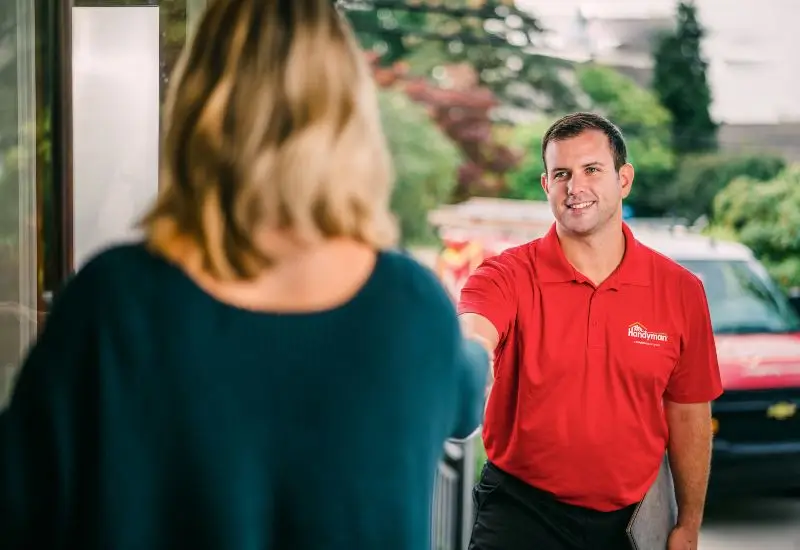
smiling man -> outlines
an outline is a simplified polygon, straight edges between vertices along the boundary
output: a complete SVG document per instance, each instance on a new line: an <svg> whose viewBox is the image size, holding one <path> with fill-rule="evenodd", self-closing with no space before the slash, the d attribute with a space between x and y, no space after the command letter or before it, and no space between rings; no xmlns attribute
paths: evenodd
<svg viewBox="0 0 800 550"><path fill-rule="evenodd" d="M603 116L578 112L560 119L546 132L541 146L545 170L541 181L556 220L548 235L486 260L471 276L462 290L459 308L465 331L495 349L494 377L487 404L483 435L488 459L474 493L477 515L469 548L473 550L629 550L625 529L634 510L655 479L668 449L679 506L678 523L670 539L669 550L696 550L706 497L711 447L710 403L722 392L712 329L703 285L693 274L638 242L622 219L622 201L630 193L634 177L622 133Z"/></svg>

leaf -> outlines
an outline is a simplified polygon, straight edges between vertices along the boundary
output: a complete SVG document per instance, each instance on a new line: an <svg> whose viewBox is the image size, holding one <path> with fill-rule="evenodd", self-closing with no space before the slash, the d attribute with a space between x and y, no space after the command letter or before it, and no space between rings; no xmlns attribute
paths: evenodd
<svg viewBox="0 0 800 550"><path fill-rule="evenodd" d="M382 122L395 167L396 182L392 200L392 207L399 220L403 241L407 244L426 244L435 240L435 236L427 221L427 213L450 199L456 184L456 170L462 159L456 147L433 123L424 107L417 104L399 90L382 90L379 95Z"/></svg>

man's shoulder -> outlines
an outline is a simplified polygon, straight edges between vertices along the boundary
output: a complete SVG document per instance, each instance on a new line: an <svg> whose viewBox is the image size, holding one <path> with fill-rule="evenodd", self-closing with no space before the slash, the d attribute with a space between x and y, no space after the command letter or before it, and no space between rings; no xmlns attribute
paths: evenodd
<svg viewBox="0 0 800 550"><path fill-rule="evenodd" d="M681 286L688 286L693 287L702 284L698 276L675 260L637 241L639 247L646 260L650 262L655 275L663 280L676 283Z"/></svg>
<svg viewBox="0 0 800 550"><path fill-rule="evenodd" d="M487 257L485 261L513 268L530 266L535 256L536 250L541 239L538 238L522 244L516 245L506 248L494 255Z"/></svg>

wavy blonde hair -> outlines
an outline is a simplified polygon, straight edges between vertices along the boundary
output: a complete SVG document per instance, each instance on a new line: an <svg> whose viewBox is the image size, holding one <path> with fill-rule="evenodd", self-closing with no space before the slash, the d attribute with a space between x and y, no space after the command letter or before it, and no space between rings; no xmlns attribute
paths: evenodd
<svg viewBox="0 0 800 550"><path fill-rule="evenodd" d="M389 209L394 173L379 119L376 94L369 67L348 26L330 0L214 0L208 8L176 68L166 102L160 196L141 222L149 245L156 250L166 251L176 239L189 240L200 250L203 270L219 280L248 280L281 259L281 253L258 244L256 236L264 229L287 233L302 246L340 237L353 239L379 249L395 244L398 230Z"/></svg>

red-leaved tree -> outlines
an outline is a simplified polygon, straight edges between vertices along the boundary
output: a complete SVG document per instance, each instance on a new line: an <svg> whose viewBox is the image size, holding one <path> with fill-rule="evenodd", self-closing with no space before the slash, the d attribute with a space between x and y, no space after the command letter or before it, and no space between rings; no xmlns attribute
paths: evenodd
<svg viewBox="0 0 800 550"><path fill-rule="evenodd" d="M455 191L454 201L460 201L472 196L499 196L505 187L505 175L519 164L522 156L499 142L494 135L491 111L499 103L492 91L480 85L474 69L466 64L445 66L445 79L447 87L437 85L425 78L409 76L407 64L400 62L387 66L381 66L377 55L369 51L368 55L376 82L381 88L400 86L410 98L426 107L431 117L441 129L461 150L465 159L458 172L458 184Z"/></svg>

